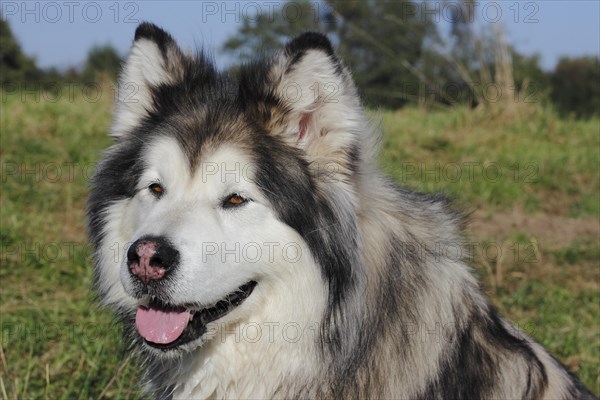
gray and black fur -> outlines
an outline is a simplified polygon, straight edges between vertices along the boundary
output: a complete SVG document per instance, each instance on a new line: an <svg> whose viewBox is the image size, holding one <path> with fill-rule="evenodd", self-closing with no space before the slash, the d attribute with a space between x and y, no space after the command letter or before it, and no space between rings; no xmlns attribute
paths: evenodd
<svg viewBox="0 0 600 400"><path fill-rule="evenodd" d="M163 57L169 78L155 85L148 83L149 102L131 126L114 129L115 142L105 155L93 179L89 205L89 228L91 240L99 251L106 229L107 207L117 201L131 199L144 165L141 153L155 135L172 134L185 150L192 169L205 148L220 143L236 143L250 153L256 166L256 181L282 222L295 230L307 244L325 283L327 298L314 351L318 353L319 368L274 381L267 396L281 398L370 398L454 399L513 398L592 399L596 397L541 347L497 315L466 264L439 253L436 244L451 243L462 247L465 218L444 196L417 193L401 188L376 170L377 135L371 132L350 76L324 35L309 32L294 39L274 59L258 60L243 67L235 79L217 71L205 54L184 55L169 35L156 26L144 22L135 32L135 42L145 40L155 43ZM308 53L317 55L333 76L339 89L335 112L352 125L346 133L325 124L319 128L317 141L329 135L346 135L342 145L325 154L297 146L285 129L313 111L297 111L277 89L278 83L291 73L301 74ZM149 356L145 362L150 390L159 398L169 398L179 375L170 371L182 369L183 361ZM134 310L116 307L134 344L140 344L133 328ZM336 166L323 177L323 169L313 166L324 161ZM99 281L101 265L98 259L96 272ZM316 104L325 113L328 104ZM157 134L156 126L169 126ZM103 297L102 282L96 282ZM200 108L204 117L197 117Z"/></svg>

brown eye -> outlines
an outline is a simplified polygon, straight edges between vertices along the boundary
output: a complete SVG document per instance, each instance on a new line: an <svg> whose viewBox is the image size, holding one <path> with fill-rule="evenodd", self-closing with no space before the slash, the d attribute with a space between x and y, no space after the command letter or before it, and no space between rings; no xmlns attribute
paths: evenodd
<svg viewBox="0 0 600 400"><path fill-rule="evenodd" d="M223 205L224 208L240 206L247 202L246 198L236 193L234 193L225 198Z"/></svg>
<svg viewBox="0 0 600 400"><path fill-rule="evenodd" d="M162 196L163 192L164 194L164 190L163 186L158 183L152 183L148 188L152 194L158 197Z"/></svg>

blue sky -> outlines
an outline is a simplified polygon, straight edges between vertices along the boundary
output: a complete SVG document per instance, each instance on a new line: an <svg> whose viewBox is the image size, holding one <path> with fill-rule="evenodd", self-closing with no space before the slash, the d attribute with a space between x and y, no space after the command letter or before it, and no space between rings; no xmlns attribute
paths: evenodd
<svg viewBox="0 0 600 400"><path fill-rule="evenodd" d="M127 1L14 1L4 0L1 4L2 15L7 19L26 53L35 56L40 66L65 68L80 65L92 45L110 43L123 53L128 50L138 21L151 21L168 30L185 49L201 45L214 49L218 49L227 37L235 33L244 17L252 18L258 10L285 14L294 19L294 6L284 8L284 1L143 1L139 2ZM509 42L524 54L540 53L543 68L551 70L561 56L600 55L600 0L487 1L480 0L476 13L477 18L482 25L500 24L505 28ZM433 11L437 8L440 12L440 26L445 29L445 15L449 15L448 5L444 0L427 2L426 10ZM215 57L220 66L226 65L229 60L216 50ZM317 2L315 8L323 7Z"/></svg>

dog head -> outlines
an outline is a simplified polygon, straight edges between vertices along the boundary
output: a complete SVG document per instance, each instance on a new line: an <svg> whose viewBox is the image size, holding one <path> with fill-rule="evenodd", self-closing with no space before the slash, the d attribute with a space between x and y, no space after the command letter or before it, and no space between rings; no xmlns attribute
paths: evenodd
<svg viewBox="0 0 600 400"><path fill-rule="evenodd" d="M95 278L97 289L104 303L117 310L142 348L153 354L174 356L196 348L210 338L210 323L290 319L298 323L323 322L352 283L358 261L355 223L356 189L362 171L372 158L365 153L368 130L353 82L324 35L309 32L294 39L272 58L244 65L236 78L218 72L205 54L190 55L183 52L168 33L149 23L140 24L119 81L117 101L111 133L115 143L106 151L93 180L88 210L90 236L95 248Z"/></svg>

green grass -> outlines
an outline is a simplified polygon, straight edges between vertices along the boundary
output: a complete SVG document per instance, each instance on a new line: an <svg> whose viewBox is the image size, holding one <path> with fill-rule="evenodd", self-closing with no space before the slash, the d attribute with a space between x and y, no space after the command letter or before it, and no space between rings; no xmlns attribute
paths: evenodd
<svg viewBox="0 0 600 400"><path fill-rule="evenodd" d="M2 167L1 220L0 238L2 247L0 276L1 282L1 378L8 398L75 398L79 399L96 398L102 393L105 398L133 398L139 393L134 384L138 375L133 368L118 368L125 361L124 346L120 341L119 328L108 313L98 310L90 295L91 277L90 249L86 239L84 210L87 193L86 181L101 150L110 143L106 134L110 120L110 97L107 91L99 102L69 101L67 96L54 103L8 96L3 108L1 121L2 137L0 158Z"/></svg>
<svg viewBox="0 0 600 400"><path fill-rule="evenodd" d="M585 121L561 120L550 111L542 109L532 110L531 115L504 120L500 116L491 119L484 113L476 113L466 109L457 109L453 111L423 112L413 109L381 114L386 133L382 164L385 169L397 177L401 183L422 190L442 190L452 194L465 204L483 206L490 209L507 209L517 204L530 212L537 211L565 212L573 216L599 215L600 211L598 196L600 185L598 178L600 122L596 119Z"/></svg>
<svg viewBox="0 0 600 400"><path fill-rule="evenodd" d="M2 104L0 160L2 167L2 189L0 193L1 297L0 397L11 398L138 398L137 370L125 353L119 329L108 312L99 311L89 292L91 281L90 248L86 242L85 219L86 181L101 150L109 144L107 134L111 109L110 94L105 92L99 102L70 101L66 95L58 102L35 101L11 95ZM599 120L579 121L561 119L549 110L538 109L529 116L507 121L464 109L425 113L415 109L380 113L386 134L381 165L402 184L419 190L448 192L469 209L480 209L484 219L502 216L515 210L541 221L577 217L575 225L597 221L600 211L598 171L599 157ZM480 232L479 243L501 242L512 254L501 258L477 256L474 263L495 303L502 312L526 330L576 372L591 389L600 394L599 271L599 239L589 232L558 245L548 245L526 225L508 225L498 232ZM564 231L549 232L549 236L564 237ZM494 168L501 176L489 178Z"/></svg>

